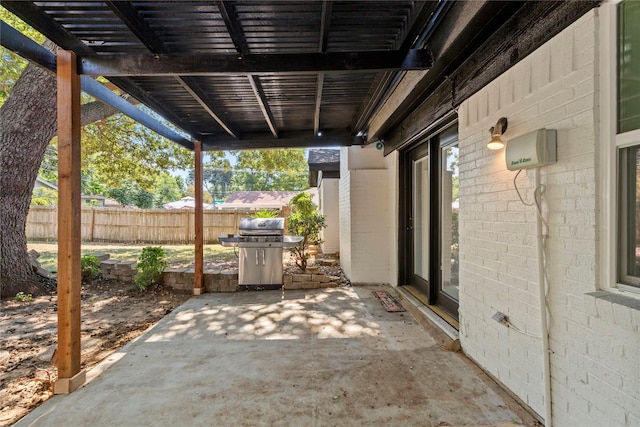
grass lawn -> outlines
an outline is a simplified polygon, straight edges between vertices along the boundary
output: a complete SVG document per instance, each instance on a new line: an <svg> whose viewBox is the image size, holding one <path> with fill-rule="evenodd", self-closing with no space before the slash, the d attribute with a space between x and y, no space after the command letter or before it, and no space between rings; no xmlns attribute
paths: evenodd
<svg viewBox="0 0 640 427"><path fill-rule="evenodd" d="M149 246L160 246L164 249L167 256L167 261L171 267L180 267L190 265L194 263L194 245L153 245L149 244L131 245L108 243L83 242L81 248L82 255L92 255L108 253L114 259L121 261L134 261L138 260L143 248ZM51 271L57 271L57 242L28 242L28 250L35 250L41 254L38 260L44 269ZM209 260L214 259L228 261L232 261L237 259L233 248L222 247L219 243L210 245L204 245L204 259Z"/></svg>

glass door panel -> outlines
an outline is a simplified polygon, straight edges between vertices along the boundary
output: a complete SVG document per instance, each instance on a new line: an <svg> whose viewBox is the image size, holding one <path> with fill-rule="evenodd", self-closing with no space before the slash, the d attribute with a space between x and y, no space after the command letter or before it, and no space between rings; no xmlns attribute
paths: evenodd
<svg viewBox="0 0 640 427"><path fill-rule="evenodd" d="M414 274L427 281L429 276L429 180L428 157L423 157L413 162L413 256Z"/></svg>
<svg viewBox="0 0 640 427"><path fill-rule="evenodd" d="M437 307L443 315L456 322L458 317L459 286L458 233L458 199L459 177L458 161L459 157L457 124L451 124L401 155L401 179L402 185L400 214L403 219L399 250L401 267L400 279L424 296L430 306Z"/></svg>
<svg viewBox="0 0 640 427"><path fill-rule="evenodd" d="M459 151L456 145L441 148L441 198L440 202L441 212L441 246L440 250L441 272L440 291L444 294L457 302L459 298L459 282L458 278L459 264L458 239L458 209L459 171L458 167Z"/></svg>

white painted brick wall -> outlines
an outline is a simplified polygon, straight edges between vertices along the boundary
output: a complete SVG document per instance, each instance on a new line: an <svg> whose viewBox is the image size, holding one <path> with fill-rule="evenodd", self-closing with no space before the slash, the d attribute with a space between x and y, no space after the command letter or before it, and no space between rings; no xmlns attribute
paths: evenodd
<svg viewBox="0 0 640 427"><path fill-rule="evenodd" d="M344 274L349 278L352 276L351 249L351 226L352 222L351 205L351 178L349 169L345 166L346 154L346 149L341 149L341 176L339 182L339 222L340 244L340 263Z"/></svg>
<svg viewBox="0 0 640 427"><path fill-rule="evenodd" d="M391 260L397 258L395 247L390 243L394 235L391 229L396 221L391 212L396 208L390 206L389 185L393 171L386 169L386 161L381 152L371 146L366 148L354 147L341 149L341 173L339 193L340 215L340 257L342 269L347 277L354 283L391 283Z"/></svg>
<svg viewBox="0 0 640 427"><path fill-rule="evenodd" d="M387 175L388 197L387 201L388 205L388 235L389 273L388 282L393 286L398 286L398 234L399 220L398 216L399 196L399 153L395 151L385 157L385 165L388 172Z"/></svg>
<svg viewBox="0 0 640 427"><path fill-rule="evenodd" d="M518 328L530 334L541 335L537 291L536 217L534 208L525 206L519 200L513 185L514 173L505 169L504 151L492 152L486 148L490 128L503 115L510 121L505 140L545 127L558 130L558 163L542 168L542 181L546 187L544 209L549 226L548 257L549 296L553 415L555 426L639 426L640 421L640 301L629 298L612 302L599 294L587 295L597 290L598 226L596 212L598 181L596 152L598 148L598 27L598 9L594 9L549 42L462 104L459 112L460 150L460 303L461 339L464 351L540 414L544 413L541 346L539 339L520 334L493 321L490 317L498 310L504 312ZM522 171L516 182L527 201L533 201L534 171Z"/></svg>
<svg viewBox="0 0 640 427"><path fill-rule="evenodd" d="M389 261L391 257L389 243L389 233L390 221L388 199L388 185L387 170L381 169L375 170L367 169L351 170L351 273L350 280L355 283L389 283Z"/></svg>
<svg viewBox="0 0 640 427"><path fill-rule="evenodd" d="M349 170L368 169L386 169L385 159L381 150L376 150L374 145L369 145L365 147L355 146L349 147L344 149L347 154L344 164ZM342 156L341 158L341 167L342 165Z"/></svg>
<svg viewBox="0 0 640 427"><path fill-rule="evenodd" d="M340 255L341 265L346 276L354 283L389 283L390 271L390 261L393 257L389 243L391 222L389 205L387 196L388 190L388 171L383 169L377 170L366 169L349 171L346 176L341 175L340 184Z"/></svg>
<svg viewBox="0 0 640 427"><path fill-rule="evenodd" d="M334 178L329 179L323 178L319 190L319 196L321 200L321 213L326 216L326 226L321 233L321 237L324 241L321 245L323 253L334 253L340 250L339 231L340 226L339 219L339 180Z"/></svg>

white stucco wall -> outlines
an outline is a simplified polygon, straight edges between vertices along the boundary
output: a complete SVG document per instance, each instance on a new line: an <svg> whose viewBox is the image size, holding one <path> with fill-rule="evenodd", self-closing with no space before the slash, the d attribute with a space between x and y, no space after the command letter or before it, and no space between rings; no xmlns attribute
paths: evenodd
<svg viewBox="0 0 640 427"><path fill-rule="evenodd" d="M598 282L599 233L610 226L598 220L599 181L611 179L599 171L600 118L599 99L599 56L607 57L599 48L600 27L599 9L594 9L462 104L459 111L460 161L460 335L463 351L505 385L539 414L544 414L541 339L534 337L541 334L539 314L535 208L521 203L514 188L514 173L505 169L504 150L496 152L486 148L490 129L500 117L508 117L509 125L504 137L508 140L540 128L556 129L558 133L558 163L540 169L545 187L543 209L549 228L547 247L548 302L550 330L553 424L557 426L640 426L640 299L611 293L589 294L609 286ZM517 182L526 201L533 201L534 171L521 172ZM525 334L491 320L497 310L506 313L513 324Z"/></svg>
<svg viewBox="0 0 640 427"><path fill-rule="evenodd" d="M326 216L326 225L321 234L321 238L325 241L320 245L324 254L336 253L340 250L339 231L340 226L339 219L339 180L334 178L322 179L319 187L320 213Z"/></svg>

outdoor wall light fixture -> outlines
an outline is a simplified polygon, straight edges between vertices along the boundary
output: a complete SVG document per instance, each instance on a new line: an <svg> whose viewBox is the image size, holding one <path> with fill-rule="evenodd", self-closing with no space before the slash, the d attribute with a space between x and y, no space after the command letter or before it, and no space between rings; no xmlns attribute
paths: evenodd
<svg viewBox="0 0 640 427"><path fill-rule="evenodd" d="M507 118L503 117L498 120L495 126L490 128L489 131L491 135L491 139L487 145L488 148L492 150L498 150L504 148L505 145L501 138L501 137L506 130L508 125Z"/></svg>

